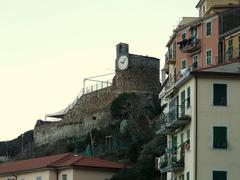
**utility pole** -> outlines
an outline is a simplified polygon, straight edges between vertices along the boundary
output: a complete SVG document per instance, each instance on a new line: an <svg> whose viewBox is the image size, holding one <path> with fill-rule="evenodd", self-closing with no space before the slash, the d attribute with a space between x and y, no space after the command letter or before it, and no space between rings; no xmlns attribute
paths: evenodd
<svg viewBox="0 0 240 180"><path fill-rule="evenodd" d="M23 141L24 135L23 133L21 136L21 153L23 153L24 149Z"/></svg>

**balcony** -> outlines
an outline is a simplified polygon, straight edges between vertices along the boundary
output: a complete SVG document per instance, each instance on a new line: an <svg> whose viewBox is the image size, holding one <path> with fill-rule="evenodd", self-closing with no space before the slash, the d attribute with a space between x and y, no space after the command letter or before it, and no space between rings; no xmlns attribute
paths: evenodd
<svg viewBox="0 0 240 180"><path fill-rule="evenodd" d="M167 153L163 155L159 158L159 169L161 173L172 172L179 171L184 169L184 155L185 157L184 151L184 147L181 147L180 150L180 157L177 156L177 150L170 152L172 153Z"/></svg>
<svg viewBox="0 0 240 180"><path fill-rule="evenodd" d="M225 60L228 61L236 61L240 59L240 49L236 48L235 49L231 48L227 48L229 49L225 52Z"/></svg>
<svg viewBox="0 0 240 180"><path fill-rule="evenodd" d="M180 45L180 50L184 53L192 53L196 51L201 49L201 46L200 39L192 38L188 38L190 39L186 39L180 42L177 43Z"/></svg>
<svg viewBox="0 0 240 180"><path fill-rule="evenodd" d="M169 112L166 114L162 114L159 119L159 124L160 126L158 132L157 130L157 134L161 134L166 135L171 133L177 129L181 127L183 127L191 121L191 116L185 114L186 109L185 108L186 104L184 103L186 102L190 99L186 99L183 104L184 105L174 105L169 108Z"/></svg>
<svg viewBox="0 0 240 180"><path fill-rule="evenodd" d="M176 53L171 53L168 51L165 55L165 60L166 64L175 64L176 62Z"/></svg>

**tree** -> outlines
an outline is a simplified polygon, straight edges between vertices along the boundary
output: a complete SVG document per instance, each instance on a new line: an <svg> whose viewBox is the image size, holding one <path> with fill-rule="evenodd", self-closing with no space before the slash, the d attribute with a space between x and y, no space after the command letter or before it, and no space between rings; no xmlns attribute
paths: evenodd
<svg viewBox="0 0 240 180"><path fill-rule="evenodd" d="M156 97L148 95L142 94L142 95L134 93L122 93L121 95L112 102L111 109L112 117L113 119L122 120L128 120L129 122L130 128L132 133L142 133L147 134L152 127L153 121L156 116L161 113L161 108L160 103Z"/></svg>

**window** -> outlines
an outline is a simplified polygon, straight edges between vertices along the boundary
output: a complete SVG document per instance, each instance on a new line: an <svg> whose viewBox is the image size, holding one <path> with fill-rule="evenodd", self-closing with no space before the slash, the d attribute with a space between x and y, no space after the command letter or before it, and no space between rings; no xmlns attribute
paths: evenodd
<svg viewBox="0 0 240 180"><path fill-rule="evenodd" d="M185 91L184 89L181 93L181 115L185 115Z"/></svg>
<svg viewBox="0 0 240 180"><path fill-rule="evenodd" d="M193 61L192 68L195 69L198 67L198 56L196 55L193 56Z"/></svg>
<svg viewBox="0 0 240 180"><path fill-rule="evenodd" d="M187 172L186 175L186 180L190 180L190 172Z"/></svg>
<svg viewBox="0 0 240 180"><path fill-rule="evenodd" d="M177 148L177 136L173 136L172 139L172 146L173 148Z"/></svg>
<svg viewBox="0 0 240 180"><path fill-rule="evenodd" d="M35 178L37 179L35 180L41 180L42 179L41 176L39 176Z"/></svg>
<svg viewBox="0 0 240 180"><path fill-rule="evenodd" d="M227 127L213 127L213 148L220 149L226 149L227 147Z"/></svg>
<svg viewBox="0 0 240 180"><path fill-rule="evenodd" d="M229 39L228 41L228 45L227 54L229 59L232 59L233 57L233 39Z"/></svg>
<svg viewBox="0 0 240 180"><path fill-rule="evenodd" d="M206 62L207 64L211 64L212 62L212 51L211 50L207 50L206 53Z"/></svg>
<svg viewBox="0 0 240 180"><path fill-rule="evenodd" d="M181 69L185 69L186 67L186 59L183 59L181 62Z"/></svg>
<svg viewBox="0 0 240 180"><path fill-rule="evenodd" d="M182 41L186 39L186 32L184 32L181 34L182 40Z"/></svg>
<svg viewBox="0 0 240 180"><path fill-rule="evenodd" d="M62 180L67 180L67 175L65 174L63 175L62 176Z"/></svg>
<svg viewBox="0 0 240 180"><path fill-rule="evenodd" d="M206 23L206 35L209 36L212 34L212 22L210 21Z"/></svg>
<svg viewBox="0 0 240 180"><path fill-rule="evenodd" d="M192 39L196 39L197 37L197 28L195 27L191 29L191 37Z"/></svg>
<svg viewBox="0 0 240 180"><path fill-rule="evenodd" d="M190 138L190 129L188 129L187 132L187 140L191 139Z"/></svg>
<svg viewBox="0 0 240 180"><path fill-rule="evenodd" d="M227 104L227 85L225 84L214 84L213 87L213 105L216 106L226 106Z"/></svg>
<svg viewBox="0 0 240 180"><path fill-rule="evenodd" d="M183 144L184 140L184 135L185 134L181 133L181 144Z"/></svg>
<svg viewBox="0 0 240 180"><path fill-rule="evenodd" d="M187 108L190 108L190 87L188 87L187 90Z"/></svg>
<svg viewBox="0 0 240 180"><path fill-rule="evenodd" d="M227 172L225 171L213 171L213 175L212 173L213 177L213 180L227 180Z"/></svg>

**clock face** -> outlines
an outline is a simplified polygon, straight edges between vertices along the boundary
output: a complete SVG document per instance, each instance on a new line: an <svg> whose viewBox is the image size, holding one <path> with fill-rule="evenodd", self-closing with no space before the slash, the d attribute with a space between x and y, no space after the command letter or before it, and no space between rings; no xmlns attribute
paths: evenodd
<svg viewBox="0 0 240 180"><path fill-rule="evenodd" d="M124 70L128 68L129 60L128 62L128 57L126 56L121 56L118 60L118 67L120 70Z"/></svg>

